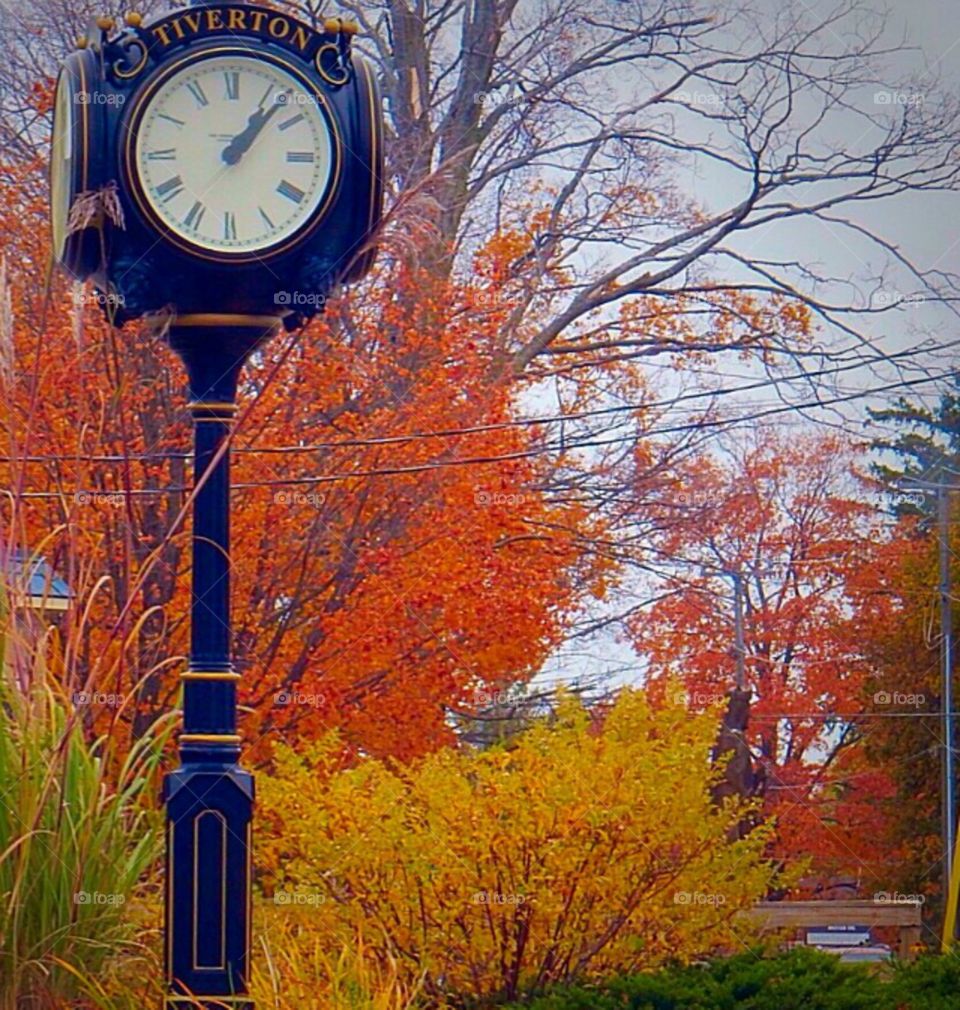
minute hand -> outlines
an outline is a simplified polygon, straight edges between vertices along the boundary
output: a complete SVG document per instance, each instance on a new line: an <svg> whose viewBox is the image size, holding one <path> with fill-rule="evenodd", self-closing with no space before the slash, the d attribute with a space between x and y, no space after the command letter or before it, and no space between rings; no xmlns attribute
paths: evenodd
<svg viewBox="0 0 960 1010"><path fill-rule="evenodd" d="M251 146L256 138L270 119L280 106L279 103L271 106L268 110L258 109L249 117L247 125L244 130L233 138L222 153L222 160L229 165L233 165L239 162L243 155Z"/></svg>

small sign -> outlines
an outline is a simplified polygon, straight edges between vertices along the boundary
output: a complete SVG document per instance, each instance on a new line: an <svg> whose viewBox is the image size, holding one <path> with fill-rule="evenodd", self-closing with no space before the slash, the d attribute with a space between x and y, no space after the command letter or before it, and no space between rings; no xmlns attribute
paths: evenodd
<svg viewBox="0 0 960 1010"><path fill-rule="evenodd" d="M807 945L845 947L858 946L871 943L872 939L870 927L861 925L828 925L830 926L817 927L807 930L805 941Z"/></svg>

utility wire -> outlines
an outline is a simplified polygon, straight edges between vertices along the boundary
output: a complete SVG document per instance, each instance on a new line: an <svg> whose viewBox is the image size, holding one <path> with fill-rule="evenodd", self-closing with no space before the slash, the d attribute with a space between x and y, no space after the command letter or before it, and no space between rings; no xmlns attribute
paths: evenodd
<svg viewBox="0 0 960 1010"><path fill-rule="evenodd" d="M892 383L852 393L796 404L783 405L736 418L705 420L636 432L611 438L555 443L509 453L434 461L428 463L342 472L314 477L300 476L234 484L236 489L322 485L382 476L411 475L454 467L471 466L522 460L554 452L566 452L573 449L601 447L665 435L686 433L715 428L735 427L787 412L835 405L898 389L908 388L952 378L956 372L950 371L936 375ZM63 492L22 492L21 498L63 498ZM138 489L143 494L158 494L185 493L184 488ZM120 495L126 492L103 490L95 493ZM64 463L70 457L54 457Z"/></svg>
<svg viewBox="0 0 960 1010"><path fill-rule="evenodd" d="M681 394L670 400L623 404L569 413L517 419L480 425L403 434L351 439L341 439L298 446L237 447L232 450L235 455L297 454L341 448L354 448L404 444L415 441L453 437L582 420L630 412L647 411L674 407L678 404L703 399L714 399L724 396L777 386L784 383L832 376L878 363L890 363L901 359L929 353L930 348L913 348L891 354L880 354L848 365L775 378L767 378L738 386ZM94 462L149 462L172 459L191 459L190 452L147 454L135 456L111 455L30 455L18 457L0 457L0 463L35 463L71 461ZM818 400L796 405L778 405L773 411L813 409L856 397ZM935 377L903 381L902 386L953 376L953 371ZM867 389L862 395L899 387L901 383ZM937 347L938 352L960 344L959 339Z"/></svg>

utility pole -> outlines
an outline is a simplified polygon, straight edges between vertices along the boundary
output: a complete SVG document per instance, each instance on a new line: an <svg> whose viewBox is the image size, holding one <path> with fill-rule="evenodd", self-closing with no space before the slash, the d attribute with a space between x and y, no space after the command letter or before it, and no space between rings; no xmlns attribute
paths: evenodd
<svg viewBox="0 0 960 1010"><path fill-rule="evenodd" d="M743 591L742 573L738 570L727 573L732 577L734 592L735 624L736 676L736 689L741 692L745 690L745 666L746 650L744 638Z"/></svg>
<svg viewBox="0 0 960 1010"><path fill-rule="evenodd" d="M953 643L949 531L950 509L950 485L941 482L937 489L938 511L940 620L941 630L943 762L944 875L948 891L953 878L953 861L956 838L956 792L954 750L953 696ZM953 936L946 938L952 943Z"/></svg>

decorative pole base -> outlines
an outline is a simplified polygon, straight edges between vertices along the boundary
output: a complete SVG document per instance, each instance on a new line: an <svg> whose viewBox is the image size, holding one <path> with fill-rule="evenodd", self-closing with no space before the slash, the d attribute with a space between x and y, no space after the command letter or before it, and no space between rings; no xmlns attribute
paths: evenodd
<svg viewBox="0 0 960 1010"><path fill-rule="evenodd" d="M237 766L197 763L186 765L165 776L164 797L167 812L166 923L168 990L165 1005L180 1010L233 1007L253 1010L254 1003L246 993L251 945L251 831L254 790L253 776Z"/></svg>

